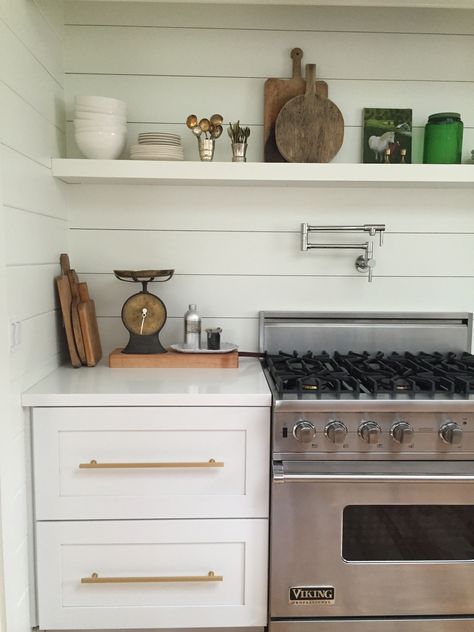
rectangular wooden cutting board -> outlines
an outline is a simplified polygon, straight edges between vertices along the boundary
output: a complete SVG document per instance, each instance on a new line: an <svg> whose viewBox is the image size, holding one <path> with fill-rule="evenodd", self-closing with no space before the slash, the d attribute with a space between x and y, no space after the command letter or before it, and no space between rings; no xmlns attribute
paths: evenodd
<svg viewBox="0 0 474 632"><path fill-rule="evenodd" d="M87 366L91 367L96 365L100 360L102 356L102 351L97 321L94 301L90 299L88 291L87 283L83 282L78 284L78 290L80 301L77 306L79 318L82 334Z"/></svg>
<svg viewBox="0 0 474 632"><path fill-rule="evenodd" d="M74 368L78 368L82 366L81 360L78 354L74 336L74 331L71 316L71 310L72 298L68 276L63 274L63 275L56 277L56 285L58 293L66 339L68 349L71 363Z"/></svg>
<svg viewBox="0 0 474 632"><path fill-rule="evenodd" d="M238 368L239 365L238 350L226 353L180 353L170 349L167 353L157 354L123 354L121 348L117 348L109 354L109 367L112 368Z"/></svg>

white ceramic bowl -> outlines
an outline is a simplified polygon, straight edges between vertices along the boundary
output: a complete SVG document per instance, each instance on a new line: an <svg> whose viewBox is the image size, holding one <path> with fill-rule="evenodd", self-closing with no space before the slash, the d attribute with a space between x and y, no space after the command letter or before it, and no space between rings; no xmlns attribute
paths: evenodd
<svg viewBox="0 0 474 632"><path fill-rule="evenodd" d="M86 121L90 121L115 124L117 123L121 124L125 124L126 120L126 117L121 115L111 114L96 113L77 111L76 109L75 114L76 120Z"/></svg>
<svg viewBox="0 0 474 632"><path fill-rule="evenodd" d="M119 114L126 115L126 103L120 100L107 97L95 96L75 96L75 103L76 109L83 109L84 111L101 112L113 114Z"/></svg>
<svg viewBox="0 0 474 632"><path fill-rule="evenodd" d="M102 96L92 95L76 95L75 99L78 104L108 106L106 107L113 106L118 107L125 106L125 102L119 99L115 98Z"/></svg>
<svg viewBox="0 0 474 632"><path fill-rule="evenodd" d="M90 114L97 114L104 115L104 114L116 116L127 117L127 109L116 110L104 108L93 108L83 106L85 107L76 107L73 111L77 114L87 113Z"/></svg>
<svg viewBox="0 0 474 632"><path fill-rule="evenodd" d="M77 131L106 131L127 132L127 127L123 124L113 124L95 123L92 121L85 121L85 122L74 120L74 129Z"/></svg>
<svg viewBox="0 0 474 632"><path fill-rule="evenodd" d="M76 131L75 136L76 144L85 157L91 159L115 159L119 157L125 148L126 136L126 132L108 131Z"/></svg>

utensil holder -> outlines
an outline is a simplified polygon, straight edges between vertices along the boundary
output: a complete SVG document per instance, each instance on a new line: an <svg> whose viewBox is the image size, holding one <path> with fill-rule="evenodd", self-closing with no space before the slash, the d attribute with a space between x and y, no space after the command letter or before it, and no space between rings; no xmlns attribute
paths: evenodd
<svg viewBox="0 0 474 632"><path fill-rule="evenodd" d="M198 138L199 154L201 161L211 161L213 160L215 145L215 139Z"/></svg>
<svg viewBox="0 0 474 632"><path fill-rule="evenodd" d="M232 150L233 154L232 158L232 162L246 162L247 143L232 143Z"/></svg>

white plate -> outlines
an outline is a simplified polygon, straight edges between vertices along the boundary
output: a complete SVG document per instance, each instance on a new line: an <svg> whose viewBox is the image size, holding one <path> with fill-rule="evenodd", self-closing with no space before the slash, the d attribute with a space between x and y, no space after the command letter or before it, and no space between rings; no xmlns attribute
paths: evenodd
<svg viewBox="0 0 474 632"><path fill-rule="evenodd" d="M134 152L130 152L130 156L140 157L142 156L146 158L147 157L155 157L155 156L159 157L170 156L175 158L179 158L184 157L183 153L160 152L144 153Z"/></svg>
<svg viewBox="0 0 474 632"><path fill-rule="evenodd" d="M226 353L232 352L238 348L238 345L232 343L226 342L222 342L219 350L199 349L188 349L184 347L184 344L180 343L170 345L172 349L178 352L183 353L205 354Z"/></svg>
<svg viewBox="0 0 474 632"><path fill-rule="evenodd" d="M154 139L164 139L181 140L181 138L179 135L165 134L138 134L138 138L141 139L145 140Z"/></svg>
<svg viewBox="0 0 474 632"><path fill-rule="evenodd" d="M138 146L160 145L181 146L182 144L181 142L172 140L166 140L158 139L156 140L139 140L138 144L140 145Z"/></svg>
<svg viewBox="0 0 474 632"><path fill-rule="evenodd" d="M176 133L175 133L159 131L160 130L153 130L155 131L144 132L140 132L139 135L141 136L160 135L175 136L175 137L180 135Z"/></svg>
<svg viewBox="0 0 474 632"><path fill-rule="evenodd" d="M143 157L166 156L170 156L178 158L183 157L184 157L184 153L182 152L145 152L136 152L132 151L131 150L130 155L138 157L143 156Z"/></svg>
<svg viewBox="0 0 474 632"><path fill-rule="evenodd" d="M166 152L154 152L146 153L134 152L130 152L130 155L136 157L163 157L170 156L175 158L179 158L184 157L184 156L183 152L178 153Z"/></svg>
<svg viewBox="0 0 474 632"><path fill-rule="evenodd" d="M162 140L166 140L179 141L182 139L178 136L165 136L163 135L143 136L139 134L138 137L139 140L153 140L157 139Z"/></svg>
<svg viewBox="0 0 474 632"><path fill-rule="evenodd" d="M182 144L180 139L164 138L138 138L138 144L142 145L143 144L149 144L170 143L180 145Z"/></svg>
<svg viewBox="0 0 474 632"><path fill-rule="evenodd" d="M183 153L183 147L174 147L168 146L164 147L158 146L149 146L145 149L139 149L134 146L132 146L130 150L133 153L151 154L156 153L169 153L176 154Z"/></svg>
<svg viewBox="0 0 474 632"><path fill-rule="evenodd" d="M153 152L156 150L160 150L175 152L183 151L182 146L178 145L167 145L153 144L147 145L139 144L137 145L132 145L130 149L133 151L142 152Z"/></svg>

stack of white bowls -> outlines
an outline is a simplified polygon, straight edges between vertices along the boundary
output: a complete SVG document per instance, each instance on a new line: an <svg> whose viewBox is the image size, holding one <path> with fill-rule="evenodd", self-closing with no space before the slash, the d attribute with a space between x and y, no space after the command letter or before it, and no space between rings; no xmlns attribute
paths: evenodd
<svg viewBox="0 0 474 632"><path fill-rule="evenodd" d="M117 159L123 151L126 143L126 121L127 117L126 104L122 101L113 98L97 96L75 96L75 102L74 123L76 144L86 158L95 159Z"/></svg>
<svg viewBox="0 0 474 632"><path fill-rule="evenodd" d="M130 146L130 158L136 160L161 160L165 161L184 160L184 154L180 135L166 132L143 132L138 135L138 144Z"/></svg>

